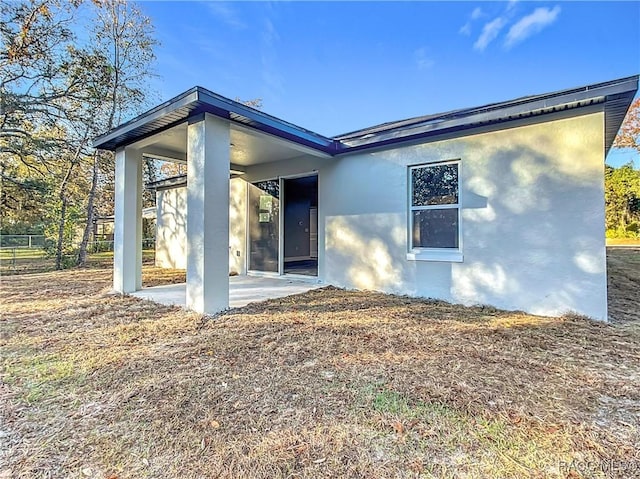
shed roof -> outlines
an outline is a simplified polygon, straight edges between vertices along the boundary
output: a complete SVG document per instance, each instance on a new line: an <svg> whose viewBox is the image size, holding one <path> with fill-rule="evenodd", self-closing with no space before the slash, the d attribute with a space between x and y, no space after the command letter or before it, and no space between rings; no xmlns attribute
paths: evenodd
<svg viewBox="0 0 640 479"><path fill-rule="evenodd" d="M605 113L605 155L609 150L638 88L639 77L636 75L615 80L544 94L528 96L508 101L391 122L344 134L332 138L321 135L219 95L201 87L195 87L94 139L94 147L112 151L169 128L204 113L209 113L246 127L267 133L332 156L346 154L367 149L388 147L395 144L418 140L448 133L453 133L561 111L576 110L593 105L601 105Z"/></svg>

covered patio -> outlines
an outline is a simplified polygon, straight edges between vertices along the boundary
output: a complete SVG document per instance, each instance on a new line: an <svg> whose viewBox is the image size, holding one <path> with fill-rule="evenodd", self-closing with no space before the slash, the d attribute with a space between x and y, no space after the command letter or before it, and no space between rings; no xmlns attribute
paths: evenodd
<svg viewBox="0 0 640 479"><path fill-rule="evenodd" d="M333 140L314 133L199 87L188 91L97 138L94 142L94 147L115 152L116 174L114 229L114 265L113 288L116 292L131 294L140 291L139 296L160 301L171 301L201 313L214 313L261 298L284 296L313 287L304 283L293 287L294 282L254 285L257 279L229 280L230 232L230 178L246 175L248 169L275 161L285 162L304 157L327 160L336 153L337 143ZM148 158L187 164L186 199L183 207L186 212L186 249L185 253L186 285L142 290L141 270L142 260L142 165ZM234 262L244 255L241 240L233 253ZM239 273L246 273L245 267Z"/></svg>
<svg viewBox="0 0 640 479"><path fill-rule="evenodd" d="M245 306L250 303L285 297L290 295L303 293L324 286L315 282L296 280L286 278L243 276L230 276L229 281L229 308L235 308ZM179 283L143 288L131 294L132 296L166 305L174 305L184 307L186 303L187 283Z"/></svg>

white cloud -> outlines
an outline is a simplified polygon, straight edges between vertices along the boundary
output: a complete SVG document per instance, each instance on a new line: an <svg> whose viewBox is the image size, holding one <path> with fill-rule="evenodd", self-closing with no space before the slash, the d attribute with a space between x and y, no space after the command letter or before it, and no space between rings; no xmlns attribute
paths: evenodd
<svg viewBox="0 0 640 479"><path fill-rule="evenodd" d="M425 70L431 68L435 63L433 59L428 56L426 47L423 47L416 50L414 54L416 65L419 70Z"/></svg>
<svg viewBox="0 0 640 479"><path fill-rule="evenodd" d="M211 2L206 4L210 12L224 22L228 26L238 30L247 28L247 24L242 20L234 9L226 3L217 1L215 2Z"/></svg>
<svg viewBox="0 0 640 479"><path fill-rule="evenodd" d="M269 18L265 18L263 25L264 27L261 35L262 41L260 46L261 50L262 74L263 82L270 92L271 96L276 97L284 91L284 83L282 75L279 73L278 58L278 45L280 37L273 21Z"/></svg>
<svg viewBox="0 0 640 479"><path fill-rule="evenodd" d="M478 19L485 15L480 7L476 7L471 13L467 22L459 29L459 33L467 36L471 35L471 29L473 21Z"/></svg>
<svg viewBox="0 0 640 479"><path fill-rule="evenodd" d="M556 5L553 9L542 7L537 8L530 14L523 17L510 28L506 36L505 45L508 48L541 31L541 30L555 22L559 15L561 10L560 6Z"/></svg>
<svg viewBox="0 0 640 479"><path fill-rule="evenodd" d="M474 20L479 19L482 15L483 17L483 12L481 8L480 7L476 7L472 12L471 15L471 19Z"/></svg>
<svg viewBox="0 0 640 479"><path fill-rule="evenodd" d="M479 37L474 44L474 49L482 51L497 37L500 31L506 24L506 20L502 17L498 17L493 20L485 24Z"/></svg>

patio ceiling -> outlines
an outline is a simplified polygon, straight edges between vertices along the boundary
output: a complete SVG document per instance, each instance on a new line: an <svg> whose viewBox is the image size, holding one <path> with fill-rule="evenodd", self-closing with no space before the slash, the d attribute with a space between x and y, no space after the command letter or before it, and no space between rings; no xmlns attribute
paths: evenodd
<svg viewBox="0 0 640 479"><path fill-rule="evenodd" d="M231 124L230 131L230 163L237 166L248 166L276 161L288 160L306 155L325 157L331 156L303 145L276 137L272 135L235 124ZM186 161L187 137L187 121L142 139L133 145L138 148L147 156L165 160Z"/></svg>
<svg viewBox="0 0 640 479"><path fill-rule="evenodd" d="M291 149L302 149L306 152L312 152L320 156L333 156L337 147L336 141L313 132L212 92L202 87L195 87L94 139L94 147L114 151L119 147L132 144L180 125L193 118L197 118L207 113L229 121L233 129L242 133L253 132L260 138L280 139L286 142Z"/></svg>

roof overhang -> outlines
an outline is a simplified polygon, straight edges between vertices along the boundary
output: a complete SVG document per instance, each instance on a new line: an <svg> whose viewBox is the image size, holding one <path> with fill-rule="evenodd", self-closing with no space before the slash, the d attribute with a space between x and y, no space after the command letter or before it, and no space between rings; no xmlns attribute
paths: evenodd
<svg viewBox="0 0 640 479"><path fill-rule="evenodd" d="M605 115L605 155L609 152L619 128L638 89L638 75L620 79L557 92L530 96L504 102L388 123L330 138L315 133L214 93L201 87L195 87L95 139L93 144L95 148L113 151L169 129L205 113L211 114L247 129L262 132L279 141L285 140L327 157L358 152L363 150L387 148L403 143L423 141L446 134L464 133L470 130L560 112L586 112L588 107L602 108Z"/></svg>
<svg viewBox="0 0 640 479"><path fill-rule="evenodd" d="M154 191L177 188L182 187L187 185L187 175L185 174L175 176L147 183L145 186L147 190Z"/></svg>
<svg viewBox="0 0 640 479"><path fill-rule="evenodd" d="M96 138L92 144L96 148L113 151L120 147L128 145L187 121L192 118L208 113L227 120L233 123L245 126L292 142L331 156L335 154L336 144L334 140L279 119L238 102L224 97L201 87L194 87L186 92Z"/></svg>
<svg viewBox="0 0 640 479"><path fill-rule="evenodd" d="M553 113L580 109L600 104L605 114L605 156L609 150L638 88L638 75L617 80L548 94L531 96L505 102L497 103L475 108L452 111L447 113L422 117L386 124L336 137L346 148L350 152L366 149L387 147L399 143L410 142L444 134L449 134Z"/></svg>

